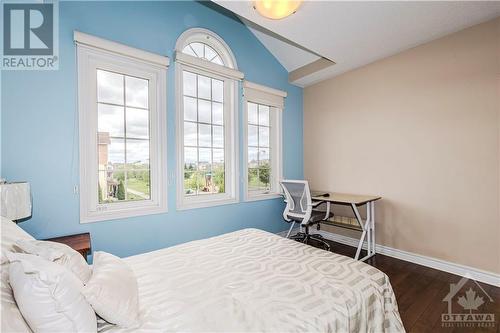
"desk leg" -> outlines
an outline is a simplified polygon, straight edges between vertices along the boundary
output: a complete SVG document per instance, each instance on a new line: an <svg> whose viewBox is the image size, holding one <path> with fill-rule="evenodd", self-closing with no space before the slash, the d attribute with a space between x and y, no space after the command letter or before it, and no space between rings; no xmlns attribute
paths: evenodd
<svg viewBox="0 0 500 333"><path fill-rule="evenodd" d="M331 202L327 201L326 204L327 207L324 220L328 220L330 218L331 206Z"/></svg>
<svg viewBox="0 0 500 333"><path fill-rule="evenodd" d="M371 204L371 225L372 233L371 231L372 237L372 247L373 245L372 253L375 254L376 252L375 232L375 201L372 201Z"/></svg>
<svg viewBox="0 0 500 333"><path fill-rule="evenodd" d="M371 256L372 252L372 225L371 220L372 222L371 211L371 204L369 201L366 205L367 215L366 226L367 224L367 256Z"/></svg>
<svg viewBox="0 0 500 333"><path fill-rule="evenodd" d="M355 214L356 218L360 225L362 229L362 233L359 242L355 257L354 259L363 261L375 255L375 248L374 225L374 203L369 201L366 205L367 209L367 218L364 224L360 214L355 204L351 204L353 210ZM359 260L359 257L366 237L367 241L367 255Z"/></svg>
<svg viewBox="0 0 500 333"><path fill-rule="evenodd" d="M363 225L363 221L358 210L356 205L355 204L351 204L352 209L359 224L362 229L362 234L360 238L358 246L354 260L358 260L359 259L360 253L363 246L364 240L366 236L367 232L367 225Z"/></svg>

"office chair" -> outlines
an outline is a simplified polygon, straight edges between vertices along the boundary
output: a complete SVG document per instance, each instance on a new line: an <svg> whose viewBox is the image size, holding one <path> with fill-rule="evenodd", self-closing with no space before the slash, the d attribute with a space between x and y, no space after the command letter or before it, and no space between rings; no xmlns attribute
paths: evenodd
<svg viewBox="0 0 500 333"><path fill-rule="evenodd" d="M283 215L285 221L292 223L286 237L308 244L311 239L321 244L325 250L330 250L330 246L320 234L309 234L309 227L319 223L329 218L331 213L327 210L327 212L313 209L325 201L312 202L310 189L307 181L303 180L284 180L280 182L284 192L286 205ZM296 222L301 224L301 229L304 228L305 232L300 232L290 238L290 234Z"/></svg>

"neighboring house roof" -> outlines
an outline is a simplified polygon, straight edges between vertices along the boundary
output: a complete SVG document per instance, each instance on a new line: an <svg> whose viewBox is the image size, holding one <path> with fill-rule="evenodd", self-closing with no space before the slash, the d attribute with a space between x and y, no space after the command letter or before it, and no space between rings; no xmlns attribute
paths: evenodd
<svg viewBox="0 0 500 333"><path fill-rule="evenodd" d="M107 145L111 143L110 138L109 132L98 132L98 144L105 144Z"/></svg>

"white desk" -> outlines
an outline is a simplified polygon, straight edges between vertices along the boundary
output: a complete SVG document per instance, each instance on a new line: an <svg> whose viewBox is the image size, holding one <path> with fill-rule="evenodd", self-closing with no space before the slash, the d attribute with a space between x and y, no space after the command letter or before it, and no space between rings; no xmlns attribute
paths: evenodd
<svg viewBox="0 0 500 333"><path fill-rule="evenodd" d="M375 202L382 198L378 196L349 194L341 193L328 193L328 196L313 196L311 200L320 201L325 201L327 205L327 213L331 212L331 204L337 204L351 207L354 213L356 219L359 224L359 228L358 230L362 232L354 259L363 261L371 257L376 254L375 241ZM359 260L359 258L365 239L367 240L367 255ZM363 220L359 212L358 208L364 205L366 205L366 220ZM332 224L336 226L343 227L339 224ZM314 192L322 192L320 191L311 191Z"/></svg>

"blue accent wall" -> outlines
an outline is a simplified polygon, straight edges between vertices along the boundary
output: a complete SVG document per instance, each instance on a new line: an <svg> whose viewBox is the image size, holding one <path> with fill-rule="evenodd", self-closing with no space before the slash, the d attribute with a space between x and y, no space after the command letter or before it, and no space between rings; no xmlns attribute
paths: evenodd
<svg viewBox="0 0 500 333"><path fill-rule="evenodd" d="M73 192L74 186L79 184L79 166L76 62L72 31L77 30L138 48L172 57L176 40L181 33L190 27L201 27L209 29L220 35L232 49L239 67L248 80L287 91L286 106L283 116L283 137L284 177L289 178L303 178L303 110L302 89L288 84L288 73L272 55L239 20L199 2L61 2L59 26L60 60L59 71L6 71L2 72L1 97L1 156L2 176L10 181L28 180L32 185L33 203L33 218L19 225L35 237L40 238L83 232L91 232L93 250L103 250L123 257L248 227L260 228L274 233L288 228L282 220L283 200L277 199L182 211L176 211L176 182L168 185L168 213L84 224L79 224L79 196ZM168 173L175 172L176 165L174 65L168 69L167 95L168 131Z"/></svg>

